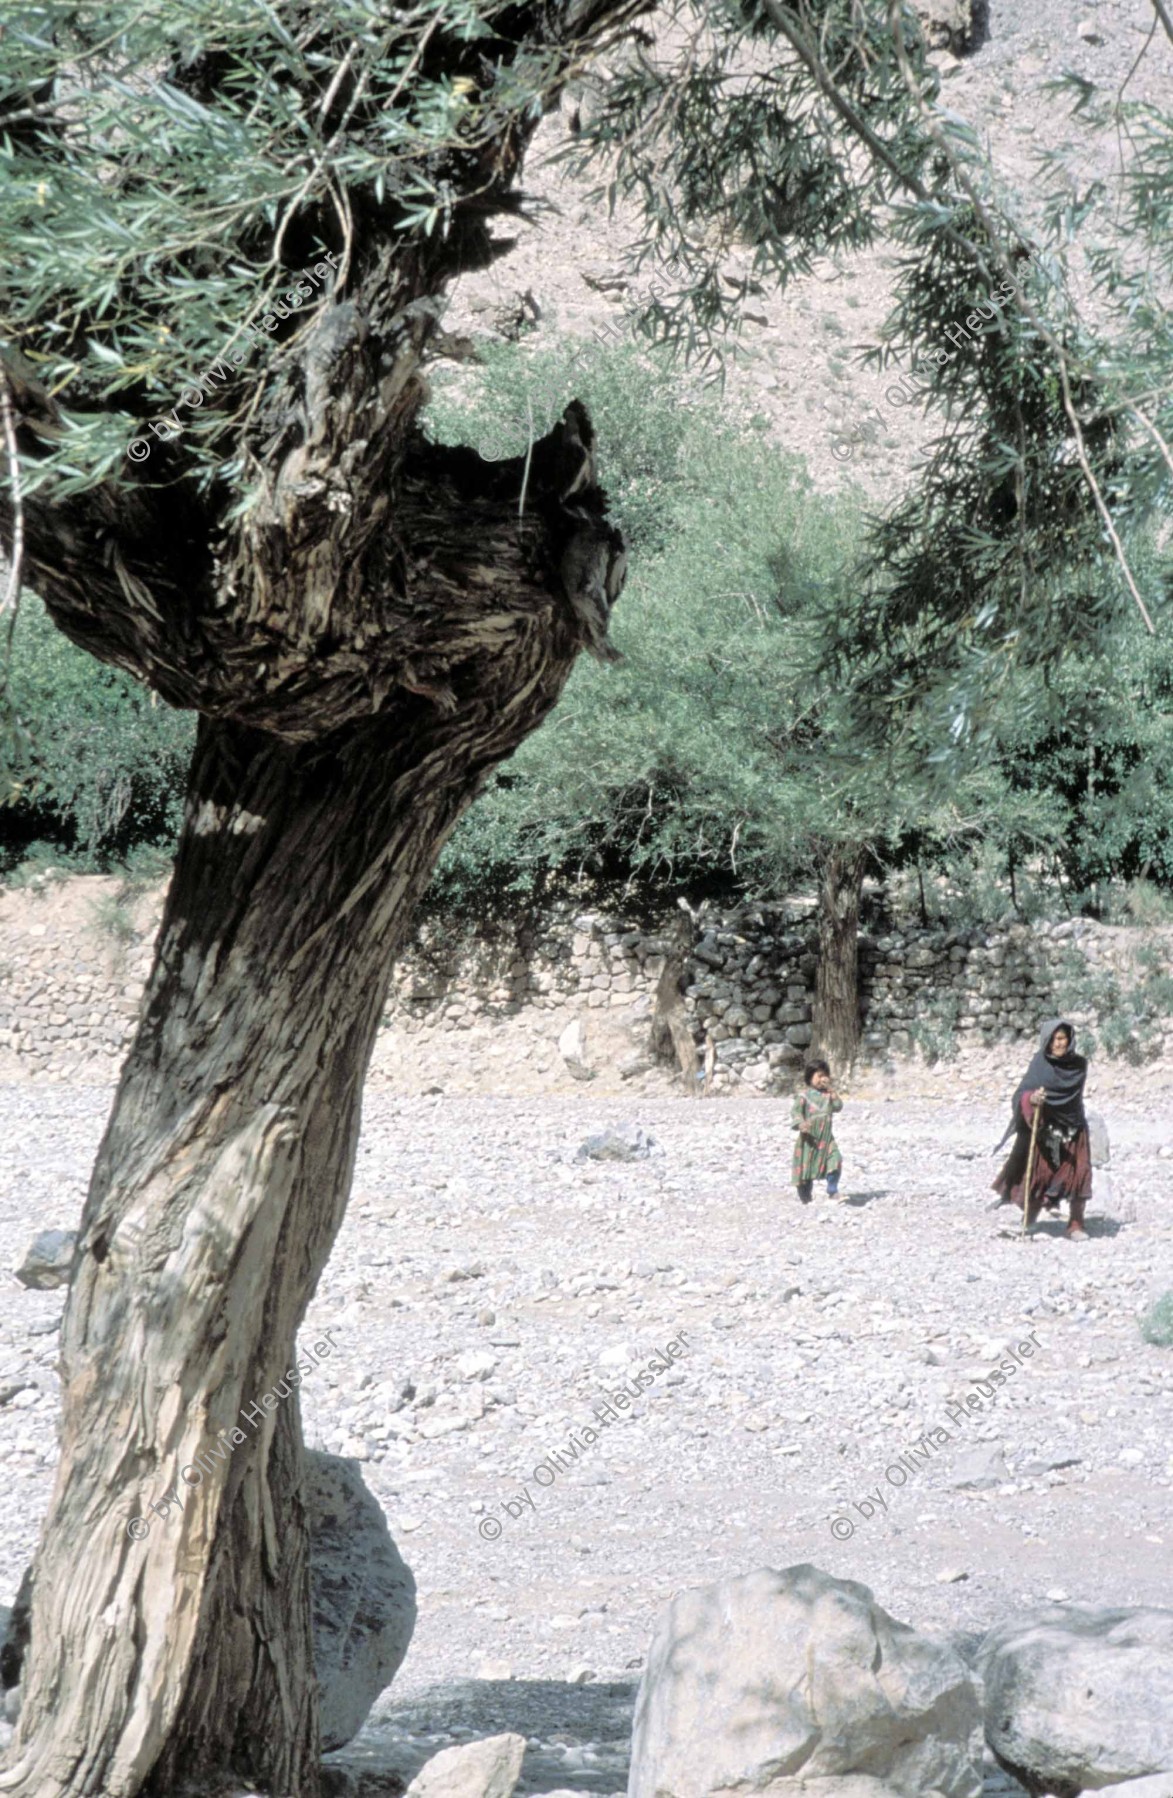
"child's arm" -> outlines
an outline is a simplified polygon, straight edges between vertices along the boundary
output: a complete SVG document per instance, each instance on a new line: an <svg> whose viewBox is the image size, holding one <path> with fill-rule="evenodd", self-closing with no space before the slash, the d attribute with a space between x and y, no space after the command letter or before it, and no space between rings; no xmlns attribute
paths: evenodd
<svg viewBox="0 0 1173 1798"><path fill-rule="evenodd" d="M843 1109L843 1100L836 1095L832 1095L831 1100L830 1108L833 1113L837 1113Z"/></svg>
<svg viewBox="0 0 1173 1798"><path fill-rule="evenodd" d="M791 1125L793 1129L801 1131L803 1129L805 1113L805 1094L797 1091L792 1098Z"/></svg>

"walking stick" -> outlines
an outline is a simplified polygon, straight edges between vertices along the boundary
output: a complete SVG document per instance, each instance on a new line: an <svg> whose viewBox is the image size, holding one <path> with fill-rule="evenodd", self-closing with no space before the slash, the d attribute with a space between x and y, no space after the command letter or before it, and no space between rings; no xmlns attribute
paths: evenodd
<svg viewBox="0 0 1173 1798"><path fill-rule="evenodd" d="M1034 1105L1034 1111L1024 1186L1023 1213L1021 1236L1025 1237L1027 1233L1032 1179L1036 1150L1039 1121L1043 1107L1042 1102Z"/></svg>

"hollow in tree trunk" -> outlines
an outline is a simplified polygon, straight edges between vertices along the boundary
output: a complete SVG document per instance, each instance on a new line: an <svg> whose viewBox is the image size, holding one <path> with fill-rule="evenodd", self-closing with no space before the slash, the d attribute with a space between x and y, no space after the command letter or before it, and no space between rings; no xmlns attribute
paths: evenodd
<svg viewBox="0 0 1173 1798"><path fill-rule="evenodd" d="M859 917L866 855L860 850L837 849L828 853L820 863L818 879L818 959L811 1045L829 1059L836 1072L852 1065L858 1052L860 1032L860 1006L858 956Z"/></svg>

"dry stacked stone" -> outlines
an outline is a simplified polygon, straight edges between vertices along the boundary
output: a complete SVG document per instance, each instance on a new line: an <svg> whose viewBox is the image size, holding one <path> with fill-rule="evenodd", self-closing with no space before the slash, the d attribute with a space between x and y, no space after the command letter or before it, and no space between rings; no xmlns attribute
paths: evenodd
<svg viewBox="0 0 1173 1798"><path fill-rule="evenodd" d="M1088 1023L1070 998L1073 970L1111 969L1134 959L1152 933L1108 929L1085 919L1028 924L1005 918L994 926L963 930L909 929L862 937L860 949L864 1058L875 1061L951 1044L985 1046L1032 1037L1040 1017L1055 1008ZM404 1036L457 1032L496 1018L561 1013L615 1008L627 1017L647 1015L681 916L674 912L652 927L617 914L555 907L544 914L461 931L433 920L424 923L394 971L385 1024ZM128 1047L150 958L150 939L158 918L157 896L140 910L141 933L131 942L111 942L96 921L81 930L37 922L34 901L23 913L9 900L0 931L0 1063L51 1078L110 1077ZM701 909L691 915L691 943L680 990L699 1046L713 1039L721 1083L764 1087L794 1070L811 1046L816 940L809 914L783 904ZM1173 1049L1173 1020L1164 1043Z"/></svg>

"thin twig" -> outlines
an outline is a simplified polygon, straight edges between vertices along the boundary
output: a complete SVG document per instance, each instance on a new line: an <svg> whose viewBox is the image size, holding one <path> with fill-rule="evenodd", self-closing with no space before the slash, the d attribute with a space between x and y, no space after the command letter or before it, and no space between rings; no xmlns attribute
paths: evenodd
<svg viewBox="0 0 1173 1798"><path fill-rule="evenodd" d="M528 484L534 444L534 434L532 404L531 398L527 394L528 438L523 477L519 499L518 516L520 521L523 517L525 501Z"/></svg>

